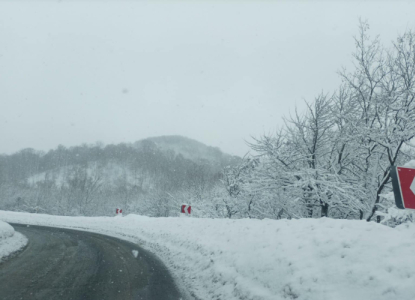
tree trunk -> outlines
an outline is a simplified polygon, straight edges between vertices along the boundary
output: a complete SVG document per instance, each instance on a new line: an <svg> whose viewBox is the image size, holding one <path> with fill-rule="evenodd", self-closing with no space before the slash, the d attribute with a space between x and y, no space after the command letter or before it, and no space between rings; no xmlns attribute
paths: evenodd
<svg viewBox="0 0 415 300"><path fill-rule="evenodd" d="M378 188L376 195L377 195L376 200L373 206L372 211L370 215L367 219L368 223L372 218L375 214L377 210L377 205L380 201L380 194L390 178L390 171L388 170L386 170L384 176L384 178L381 184ZM379 215L376 219L377 223L380 223L380 218Z"/></svg>
<svg viewBox="0 0 415 300"><path fill-rule="evenodd" d="M328 217L328 211L329 207L328 203L322 203L321 208L321 217Z"/></svg>
<svg viewBox="0 0 415 300"><path fill-rule="evenodd" d="M308 218L312 218L313 216L313 206L311 205L307 205L307 208Z"/></svg>

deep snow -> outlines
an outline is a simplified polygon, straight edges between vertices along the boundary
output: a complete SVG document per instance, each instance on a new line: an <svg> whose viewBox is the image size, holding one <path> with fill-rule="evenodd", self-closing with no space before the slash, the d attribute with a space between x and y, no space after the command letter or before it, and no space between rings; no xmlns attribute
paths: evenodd
<svg viewBox="0 0 415 300"><path fill-rule="evenodd" d="M27 238L21 234L15 231L13 227L8 224L4 222L0 221L0 262L4 260L8 256L16 251L17 251L24 247L27 243Z"/></svg>
<svg viewBox="0 0 415 300"><path fill-rule="evenodd" d="M123 217L65 217L0 211L0 220L18 223L63 227L96 232L122 238L136 243L158 255L181 284L197 299L207 300L258 299L350 300L381 300L390 299L411 300L415 299L415 224L401 225L393 229L383 225L361 221L321 219L281 220L243 220L180 218L152 218L134 215Z"/></svg>

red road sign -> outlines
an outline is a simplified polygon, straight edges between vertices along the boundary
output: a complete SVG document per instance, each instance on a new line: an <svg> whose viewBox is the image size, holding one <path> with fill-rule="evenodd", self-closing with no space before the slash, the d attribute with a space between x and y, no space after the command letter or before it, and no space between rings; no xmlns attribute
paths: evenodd
<svg viewBox="0 0 415 300"><path fill-rule="evenodd" d="M395 197L395 201L398 208L405 209L415 209L415 169L410 168L398 167L393 167L391 171L392 183Z"/></svg>
<svg viewBox="0 0 415 300"><path fill-rule="evenodd" d="M181 213L186 213L191 214L191 206L186 205L182 205L181 208Z"/></svg>

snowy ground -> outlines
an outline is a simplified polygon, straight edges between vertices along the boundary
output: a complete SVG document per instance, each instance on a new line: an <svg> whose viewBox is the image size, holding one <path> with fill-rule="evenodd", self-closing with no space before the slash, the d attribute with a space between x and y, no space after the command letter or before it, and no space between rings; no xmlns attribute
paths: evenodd
<svg viewBox="0 0 415 300"><path fill-rule="evenodd" d="M123 217L64 217L0 211L0 220L19 223L45 225L79 229L102 233L122 238L139 244L157 254L188 291L197 299L206 300L259 299L350 300L379 300L390 299L415 300L415 224L402 225L392 229L383 225L361 221L334 220L325 218L321 219L283 220L235 220L213 219L171 218L151 218L134 215Z"/></svg>
<svg viewBox="0 0 415 300"><path fill-rule="evenodd" d="M15 231L13 227L8 224L4 222L0 221L0 262L8 256L16 251L17 251L24 247L27 243L27 239L21 234Z"/></svg>

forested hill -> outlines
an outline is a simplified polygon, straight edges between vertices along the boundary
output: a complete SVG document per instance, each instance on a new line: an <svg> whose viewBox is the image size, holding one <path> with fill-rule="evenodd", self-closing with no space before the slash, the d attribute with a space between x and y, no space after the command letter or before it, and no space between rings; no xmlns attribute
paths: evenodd
<svg viewBox="0 0 415 300"><path fill-rule="evenodd" d="M169 207L174 205L160 205L159 201L167 201L165 197L188 202L192 197L201 199L202 195L218 184L223 167L234 164L241 159L222 153L219 149L207 146L199 142L180 136L165 136L146 139L129 144L105 145L100 144L69 147L60 146L46 153L30 149L25 149L11 155L0 155L0 209L6 209L76 215L102 215L111 214L116 205L149 215L168 215Z"/></svg>
<svg viewBox="0 0 415 300"><path fill-rule="evenodd" d="M153 137L138 141L134 143L134 147L140 148L149 143L154 143L157 148L166 152L172 152L176 155L180 155L195 162L202 162L204 161L221 168L228 165L233 165L239 158L222 152L219 148L208 146L198 141L186 137L174 135L176 136L165 136Z"/></svg>

